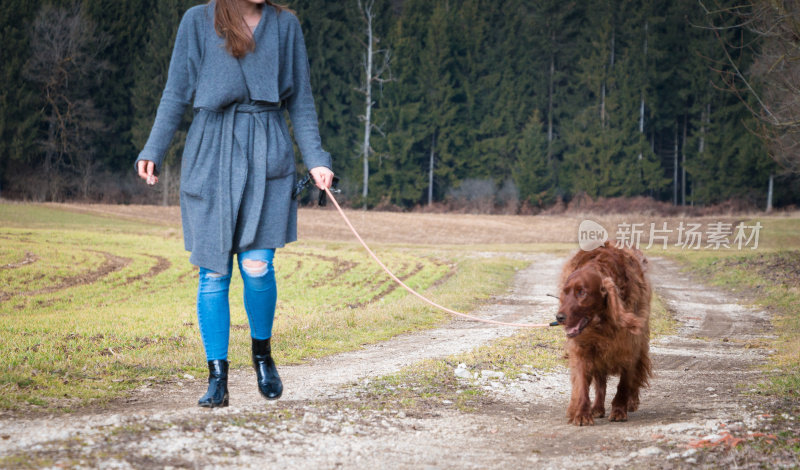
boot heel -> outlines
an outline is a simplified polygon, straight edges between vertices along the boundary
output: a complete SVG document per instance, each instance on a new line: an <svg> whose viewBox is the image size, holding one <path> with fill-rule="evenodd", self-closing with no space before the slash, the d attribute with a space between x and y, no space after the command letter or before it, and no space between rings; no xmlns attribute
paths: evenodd
<svg viewBox="0 0 800 470"><path fill-rule="evenodd" d="M257 380L259 391L263 397L269 400L279 399L282 394L283 386L273 359L271 356L271 349L270 338L263 340L252 339L252 355L253 365L256 372Z"/></svg>
<svg viewBox="0 0 800 470"><path fill-rule="evenodd" d="M229 404L229 395L227 386L228 374L228 362L224 360L213 360L208 362L209 373L208 384L208 389L205 395L198 401L198 405L202 407L212 408L217 407L227 407Z"/></svg>

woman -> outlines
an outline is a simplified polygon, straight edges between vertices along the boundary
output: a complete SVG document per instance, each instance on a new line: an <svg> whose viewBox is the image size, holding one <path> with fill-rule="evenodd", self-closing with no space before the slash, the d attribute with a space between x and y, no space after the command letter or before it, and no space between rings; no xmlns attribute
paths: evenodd
<svg viewBox="0 0 800 470"><path fill-rule="evenodd" d="M276 300L275 276L272 264L275 249L296 240L296 203L290 198L295 178L294 154L283 111L287 108L304 161L320 190L330 187L333 178L330 155L322 149L310 85L308 60L299 22L292 12L267 0L215 0L189 9L181 20L169 68L169 74L149 139L135 163L139 176L154 185L164 155L187 106L192 105L195 112L183 152L181 176L181 212L186 250L191 251L190 262L200 267L197 302L198 319L209 368L208 392L197 403L204 407L228 406L228 347L230 324L228 296L234 253L244 284L244 303L250 325L253 361L260 393L268 399L279 399L283 387L271 355L270 340Z"/></svg>

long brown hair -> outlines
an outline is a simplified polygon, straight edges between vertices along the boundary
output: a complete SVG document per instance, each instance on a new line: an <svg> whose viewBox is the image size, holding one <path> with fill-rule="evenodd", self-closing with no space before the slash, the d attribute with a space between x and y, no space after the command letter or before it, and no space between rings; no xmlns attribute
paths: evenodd
<svg viewBox="0 0 800 470"><path fill-rule="evenodd" d="M216 0L214 15L215 17L215 29L218 35L225 39L226 50L232 55L237 58L241 58L255 49L255 43L251 34L244 21L242 12L239 5L240 0ZM274 3L269 0L265 0L265 6L273 7L279 13L284 10L289 10L285 6Z"/></svg>

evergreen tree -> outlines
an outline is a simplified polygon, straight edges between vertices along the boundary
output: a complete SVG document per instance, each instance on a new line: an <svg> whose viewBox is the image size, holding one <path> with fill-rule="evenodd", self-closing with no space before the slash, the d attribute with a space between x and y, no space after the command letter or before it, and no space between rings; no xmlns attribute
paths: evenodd
<svg viewBox="0 0 800 470"><path fill-rule="evenodd" d="M562 124L571 120L570 112L579 108L580 103L574 101L576 83L573 77L577 73L575 65L578 61L579 50L576 44L584 25L585 11L585 4L577 2L564 2L560 0L546 0L536 3L537 9L534 18L535 22L531 30L539 33L541 37L537 44L530 45L539 50L548 62L544 65L546 72L546 80L532 81L532 85L546 84L546 103L539 104L539 108L546 124L547 144L548 179L552 181L553 187L543 200L548 201L553 199L558 191L558 164L563 159L564 143L562 136ZM533 67L540 72L530 78L535 79L541 76L541 65Z"/></svg>
<svg viewBox="0 0 800 470"><path fill-rule="evenodd" d="M41 106L29 81L25 80L22 74L23 66L30 52L29 46L30 36L29 26L40 4L39 0L4 0L3 6L0 10L0 51L0 143L0 196L13 178L7 173L11 165L15 178L24 174L26 165L34 166L37 162L34 155L36 132L36 128L41 118L39 111Z"/></svg>
<svg viewBox="0 0 800 470"><path fill-rule="evenodd" d="M656 72L652 70L653 57L658 57L658 49L650 44L656 42L650 26L659 24L660 19L649 3L638 0L596 2L597 10L589 9L587 15L590 19L587 30L592 32L587 41L586 54L579 62L579 76L588 93L587 99L595 105L583 111L571 125L566 140L568 148L565 154L564 175L570 183L572 192L586 191L590 196L635 196L658 190L665 185L660 163L647 137L647 131L654 132L655 122L652 118L654 81Z"/></svg>
<svg viewBox="0 0 800 470"><path fill-rule="evenodd" d="M747 125L754 126L756 121L741 104L736 96L719 94L716 103L716 109L712 108L709 120L705 152L694 156L686 165L693 182L693 189L690 199L692 203L701 205L716 204L731 198L749 201L763 207L766 197L769 175L775 171L775 163L768 158L763 142L753 133L745 130Z"/></svg>
<svg viewBox="0 0 800 470"><path fill-rule="evenodd" d="M661 162L664 177L670 179L669 184L663 187L662 191L653 193L657 197L679 205L685 184L682 163L687 150L684 133L690 137L695 128L693 124L698 117L696 104L699 90L694 86L699 78L708 77L706 65L698 62L696 52L692 50L691 38L696 35L702 35L704 31L693 26L699 9L698 3L691 0L675 0L662 6L659 12L664 21L654 25L654 42L662 51L663 59L653 63L651 73L654 92L652 98L653 106L657 111L652 118L652 145Z"/></svg>
<svg viewBox="0 0 800 470"><path fill-rule="evenodd" d="M547 139L548 135L544 131L544 125L537 110L532 115L521 132L521 138L518 145L517 161L513 169L513 179L520 193L520 199L540 208L552 202L554 197L553 188L555 174L552 170L551 164L548 160L548 153L551 148L551 142Z"/></svg>
<svg viewBox="0 0 800 470"><path fill-rule="evenodd" d="M357 147L362 130L359 115L363 113L363 97L357 90L359 81L361 54L361 35L362 27L355 0L343 2L323 2L311 0L292 1L290 7L294 9L302 25L309 57L311 77L323 145L334 157L334 171L343 179L341 184L346 194L355 194L360 191L361 169ZM374 7L378 10L376 29L383 37L392 18L385 1L379 0ZM382 90L379 86L377 103L379 107ZM377 124L382 124L380 115L376 109Z"/></svg>
<svg viewBox="0 0 800 470"><path fill-rule="evenodd" d="M130 95L130 100L133 110L129 133L134 152L128 160L129 166L133 156L143 148L150 133L163 90L166 84L169 65L177 31L182 15L195 2L184 0L160 0L153 8L147 30L147 39L138 50L134 64L133 86ZM172 169L179 161L190 120L189 110L177 132L168 150L161 168L162 194L162 204L170 204L170 195L173 184Z"/></svg>
<svg viewBox="0 0 800 470"><path fill-rule="evenodd" d="M401 185L388 190L399 195L391 198L392 202L410 204L425 202L433 173L434 197L438 199L455 178L455 160L454 149L458 148L459 137L455 119L459 111L458 104L454 102L453 75L454 64L451 53L451 36L452 13L446 3L431 7L430 2L411 0L404 5L407 13L398 23L392 37L397 59L393 67L396 80L387 91L390 104L387 111L390 121L386 142L387 156L380 170L391 174L379 178L380 182L389 186ZM399 167L408 173L401 176L395 174Z"/></svg>
<svg viewBox="0 0 800 470"><path fill-rule="evenodd" d="M372 166L374 170L370 180L373 203L383 200L404 206L410 206L421 202L425 191L426 177L423 144L418 134L424 130L420 117L423 113L422 94L418 85L419 73L419 62L415 59L422 52L422 45L418 38L422 36L426 26L429 10L419 10L428 6L421 2L409 1L403 3L402 14L392 28L389 35L393 50L392 73L395 81L385 87L384 94L386 123L384 128L386 135L384 139L376 139L379 157L377 164Z"/></svg>
<svg viewBox="0 0 800 470"><path fill-rule="evenodd" d="M471 8L462 8L464 16L457 21L458 35L462 39L457 42L458 51L468 51L469 55L458 52L457 57L469 57L470 61L460 60L458 83L473 97L466 115L470 118L461 124L465 129L469 144L458 154L461 158L463 171L457 178L476 178L491 179L496 183L501 183L510 177L517 155L517 145L523 127L535 109L534 100L540 98L541 94L529 89L528 82L537 71L536 67L525 67L542 61L538 54L531 54L530 46L534 37L531 26L531 11L523 2L509 1L490 6L476 2L466 2ZM507 67L497 67L498 62L505 62ZM512 16L507 11L515 11Z"/></svg>
<svg viewBox="0 0 800 470"><path fill-rule="evenodd" d="M649 195L678 204L711 204L730 197L763 202L766 183L775 166L766 158L765 147L748 129L747 103L725 91L733 76L724 46L745 74L762 38L749 36L732 15L715 11L709 15L696 0L649 2L642 0L537 1L519 0L375 0L375 30L381 41L377 47L391 49L391 81L373 89L373 120L380 131L371 135L368 198L352 197L362 191L362 162L358 150L363 138L363 98L357 90L361 81L362 27L356 0L344 2L290 1L301 22L307 46L323 145L334 155L334 165L350 204L374 206L389 203L407 207L445 199L448 194L482 192L484 207L493 194L518 192L529 203L547 205L560 196L570 197L582 191L594 196ZM62 130L73 136L62 165L53 165L54 151L36 144L49 139L53 106L37 88L51 71L46 66L23 77L24 63L32 56L30 27L42 0L6 0L0 14L0 63L0 191L33 198L42 167L51 168L51 194L70 196L86 191L86 175L96 170L130 179L130 161L147 139L164 84L175 33L183 11L202 0L76 0L96 25L97 37L109 39L95 59L110 66L105 80L72 80L60 91L83 104L88 118ZM781 202L796 202L796 176L779 180ZM161 174L174 167L183 139L178 134Z"/></svg>
<svg viewBox="0 0 800 470"><path fill-rule="evenodd" d="M459 170L464 170L463 161L458 157L463 143L463 126L459 126L460 122L459 117L463 110L462 101L458 98L457 70L453 55L453 42L456 38L451 29L455 15L447 2L441 2L434 7L427 28L424 44L419 59L420 82L424 114L419 117L425 127L417 136L423 148L427 147L428 164L427 175L433 194L439 196L459 178Z"/></svg>
<svg viewBox="0 0 800 470"><path fill-rule="evenodd" d="M163 0L119 0L111 2L104 0L82 0L85 11L97 26L99 32L110 39L102 55L110 66L108 77L94 91L96 105L107 117L108 131L99 136L98 147L104 150L96 155L109 169L128 171L132 161L139 149L132 145L130 135L136 112L131 101L131 91L135 86L135 81L140 72L137 68L138 63L136 59L141 55L141 49L147 38L146 34L152 14L158 16L158 10L162 8Z"/></svg>
<svg viewBox="0 0 800 470"><path fill-rule="evenodd" d="M653 32L653 26L659 25L662 21L651 2L639 0L625 0L620 3L618 53L619 61L613 72L616 76L619 110L614 116L610 116L611 126L617 128L621 132L624 145L618 162L623 180L622 196L634 196L644 194L648 191L658 191L669 182L663 176L659 161L648 141L646 132L652 127L650 116L655 74L653 65L655 57L659 58L663 56ZM626 16L623 12L629 12Z"/></svg>
<svg viewBox="0 0 800 470"><path fill-rule="evenodd" d="M590 35L584 37L584 54L578 62L578 76L583 89L584 102L590 105L578 112L566 130L565 140L568 147L564 155L561 179L566 182L572 193L586 192L589 196L620 196L625 188L623 172L625 168L618 168L620 156L623 150L625 134L618 119L613 125L609 117L618 115L618 97L615 68L617 64L617 1L610 0L594 6L598 9L588 11Z"/></svg>

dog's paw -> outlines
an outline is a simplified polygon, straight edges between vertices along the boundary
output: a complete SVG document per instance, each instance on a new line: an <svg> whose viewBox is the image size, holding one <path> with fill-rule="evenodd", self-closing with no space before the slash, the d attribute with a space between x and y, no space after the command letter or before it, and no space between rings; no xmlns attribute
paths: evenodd
<svg viewBox="0 0 800 470"><path fill-rule="evenodd" d="M638 397L637 398L633 398L629 399L627 407L627 411L629 412L633 412L638 410L639 409L639 405L640 403Z"/></svg>
<svg viewBox="0 0 800 470"><path fill-rule="evenodd" d="M569 424L573 424L577 426L585 426L594 425L594 420L591 414L577 414L569 419Z"/></svg>
<svg viewBox="0 0 800 470"><path fill-rule="evenodd" d="M604 416L605 412L604 407L594 407L596 408L592 408L591 413L592 417L596 418L600 418Z"/></svg>
<svg viewBox="0 0 800 470"><path fill-rule="evenodd" d="M609 416L609 421L614 422L623 422L628 420L627 411L622 408L618 408L614 407Z"/></svg>

